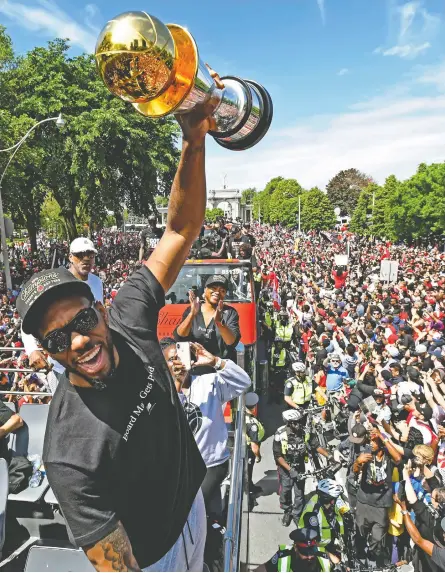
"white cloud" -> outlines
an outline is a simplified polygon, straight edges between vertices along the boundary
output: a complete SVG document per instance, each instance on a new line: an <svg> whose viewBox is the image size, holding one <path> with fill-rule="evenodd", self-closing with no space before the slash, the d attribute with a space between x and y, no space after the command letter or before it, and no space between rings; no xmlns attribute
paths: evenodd
<svg viewBox="0 0 445 573"><path fill-rule="evenodd" d="M390 4L390 19L397 28L397 38L393 37L392 40L396 40L393 46L389 48L379 47L373 52L385 56L395 56L403 58L414 58L422 54L431 47L431 42L435 37L439 30L441 20L439 16L428 12L421 1L408 1L402 5Z"/></svg>
<svg viewBox="0 0 445 573"><path fill-rule="evenodd" d="M317 0L317 4L319 9L323 25L324 24L326 23L326 15L325 4L325 0Z"/></svg>
<svg viewBox="0 0 445 573"><path fill-rule="evenodd" d="M93 4L87 4L85 7L85 22L86 26L92 30L97 36L100 32L100 28L94 24L94 21L99 14L99 9L97 5Z"/></svg>
<svg viewBox="0 0 445 573"><path fill-rule="evenodd" d="M428 42L418 45L407 44L403 45L396 45L389 49L385 50L378 48L375 51L375 53L380 53L384 56L399 56L402 58L413 58L429 49L432 45Z"/></svg>
<svg viewBox="0 0 445 573"><path fill-rule="evenodd" d="M19 2L7 0L0 0L0 14L2 14L20 26L28 30L51 38L56 37L69 38L72 44L80 47L88 52L93 52L96 41L96 35L76 22L73 18L59 8L56 4L51 1L45 0L38 0L37 6L30 6Z"/></svg>
<svg viewBox="0 0 445 573"><path fill-rule="evenodd" d="M371 175L381 183L391 173L403 179L413 174L420 162L439 162L445 160L443 141L443 119L445 112L445 83L438 95L419 96L415 94L420 84L433 83L434 69L419 70L407 85L396 86L384 96L380 96L365 102L360 102L338 115L317 115L282 130L272 127L260 144L250 150L237 153L217 150L209 145L207 168L209 189L221 187L221 174L225 173L230 187L246 188L252 186L262 189L272 177L279 176L296 178L306 189L316 185L323 189L330 178L343 168L355 167ZM437 68L445 76L445 61Z"/></svg>
<svg viewBox="0 0 445 573"><path fill-rule="evenodd" d="M350 73L350 70L347 68L341 68L337 73L338 76L342 76L346 75Z"/></svg>

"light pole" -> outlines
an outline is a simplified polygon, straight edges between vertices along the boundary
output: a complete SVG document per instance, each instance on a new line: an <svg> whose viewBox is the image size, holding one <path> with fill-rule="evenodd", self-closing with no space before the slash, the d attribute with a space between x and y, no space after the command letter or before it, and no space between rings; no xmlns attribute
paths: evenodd
<svg viewBox="0 0 445 573"><path fill-rule="evenodd" d="M300 234L301 230L301 195L299 195L298 198L298 231Z"/></svg>
<svg viewBox="0 0 445 573"><path fill-rule="evenodd" d="M7 170L17 152L28 137L38 126L46 122L55 121L57 126L60 128L64 126L65 122L60 113L59 116L49 118L42 120L31 127L21 140L11 147L0 150L0 152L4 152L13 151L0 178L0 222L1 244L7 289L12 289L12 284L10 272L8 248L7 246L3 207L2 200L2 183Z"/></svg>

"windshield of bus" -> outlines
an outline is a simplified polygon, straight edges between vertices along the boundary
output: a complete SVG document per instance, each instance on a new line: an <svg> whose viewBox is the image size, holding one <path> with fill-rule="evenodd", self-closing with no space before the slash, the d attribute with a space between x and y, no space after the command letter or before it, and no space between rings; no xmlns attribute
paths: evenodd
<svg viewBox="0 0 445 573"><path fill-rule="evenodd" d="M185 304L189 303L188 290L195 289L199 297L203 296L205 282L209 276L216 274L224 275L228 279L229 285L228 291L225 298L225 302L252 302L252 298L250 276L250 267L245 265L230 265L230 266L206 264L185 265L181 270L175 283L166 295L166 304Z"/></svg>

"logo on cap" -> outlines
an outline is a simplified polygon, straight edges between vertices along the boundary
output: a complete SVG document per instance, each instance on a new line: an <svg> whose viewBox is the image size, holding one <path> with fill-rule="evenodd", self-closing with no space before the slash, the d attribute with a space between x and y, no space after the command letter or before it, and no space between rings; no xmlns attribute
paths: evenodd
<svg viewBox="0 0 445 573"><path fill-rule="evenodd" d="M56 273L49 273L36 278L26 287L22 291L20 296L22 300L26 305L30 306L38 297L43 291L47 290L53 286L61 283L60 276Z"/></svg>

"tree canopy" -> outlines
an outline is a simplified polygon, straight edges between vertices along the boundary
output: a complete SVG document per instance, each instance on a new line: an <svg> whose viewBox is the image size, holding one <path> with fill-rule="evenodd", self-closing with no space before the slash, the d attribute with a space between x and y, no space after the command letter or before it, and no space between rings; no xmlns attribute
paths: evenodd
<svg viewBox="0 0 445 573"><path fill-rule="evenodd" d="M371 177L354 168L351 168L340 172L333 177L328 183L326 187L327 196L334 208L339 207L341 210L341 215L352 215L355 208L356 208L361 191L374 181Z"/></svg>
<svg viewBox="0 0 445 573"><path fill-rule="evenodd" d="M8 58L8 36L0 28L0 111L1 141L9 144L17 142L35 122L62 113L67 125L59 132L53 123L39 126L22 146L13 161L4 180L5 206L26 225L34 247L36 230L39 226L40 212L46 194L50 192L59 205L67 236L71 239L76 236L78 219L85 213L91 226L106 220L107 211L113 211L119 224L125 207L141 215L147 215L153 210L155 195L165 195L171 186L179 155L176 144L178 128L172 117L152 121L137 113L132 106L112 96L98 77L93 57L86 54L72 58L68 56L68 41L58 39L14 59L14 65L2 66L5 53ZM0 158L0 168L5 166L8 156Z"/></svg>
<svg viewBox="0 0 445 573"><path fill-rule="evenodd" d="M301 229L305 231L312 230L328 230L334 228L336 221L334 210L326 194L322 192L319 188L315 187L306 192L302 196L301 221Z"/></svg>
<svg viewBox="0 0 445 573"><path fill-rule="evenodd" d="M215 222L224 217L224 210L220 208L214 208L212 209L206 209L205 214L205 220L209 222Z"/></svg>

